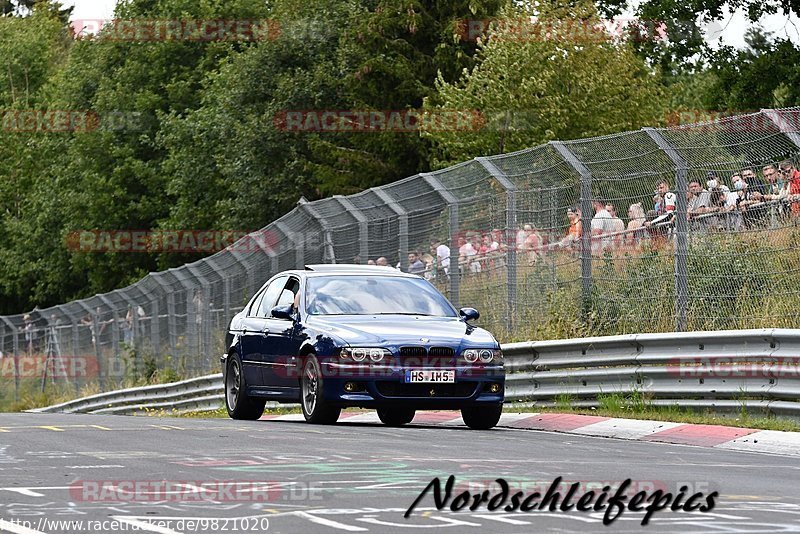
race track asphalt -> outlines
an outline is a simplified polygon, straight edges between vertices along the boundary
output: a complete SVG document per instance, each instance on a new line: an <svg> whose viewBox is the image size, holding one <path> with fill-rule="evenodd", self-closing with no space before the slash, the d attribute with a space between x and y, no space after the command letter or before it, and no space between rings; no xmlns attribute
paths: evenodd
<svg viewBox="0 0 800 534"><path fill-rule="evenodd" d="M314 426L299 422L45 414L0 414L0 530L24 534L78 532L180 532L272 532L276 533L411 532L433 528L442 533L591 532L718 532L735 533L800 531L800 462L797 458L708 448L572 435L521 429L472 431L467 428L429 424L394 428L345 420L334 426ZM704 495L692 502L705 505L708 494L718 492L711 511L653 511L648 525L641 525L646 512L625 509L609 527L603 524L604 511L578 511L574 506L579 497L594 490L591 508L606 485L610 495L628 478L625 504L640 490L654 501L671 492L671 503L684 485L684 501L696 492ZM575 487L570 510L503 511L517 490L524 497L545 492L559 476L561 480L559 505L570 485ZM450 499L438 510L432 490L425 495L407 519L403 514L434 478L439 478L443 488L450 474L455 477ZM499 493L498 477L509 483L509 497L493 512L484 501L472 512L461 492L480 493L488 489L488 501ZM449 508L453 502L468 505L456 512ZM529 499L529 506L538 505L542 496Z"/></svg>

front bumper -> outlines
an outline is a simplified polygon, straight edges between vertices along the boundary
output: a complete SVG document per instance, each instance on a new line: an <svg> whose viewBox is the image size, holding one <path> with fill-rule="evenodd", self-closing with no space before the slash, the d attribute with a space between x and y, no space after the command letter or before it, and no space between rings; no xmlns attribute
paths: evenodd
<svg viewBox="0 0 800 534"><path fill-rule="evenodd" d="M455 383L406 383L405 378L407 370L430 369L421 367L402 367L370 365L346 364L331 362L322 363L324 393L325 399L335 405L344 406L372 407L398 405L423 409L458 409L469 405L499 404L503 402L505 374L502 366L459 366L451 367L455 372ZM346 383L354 383L363 389L351 392L344 391ZM493 383L499 385L499 392L493 393L489 390Z"/></svg>

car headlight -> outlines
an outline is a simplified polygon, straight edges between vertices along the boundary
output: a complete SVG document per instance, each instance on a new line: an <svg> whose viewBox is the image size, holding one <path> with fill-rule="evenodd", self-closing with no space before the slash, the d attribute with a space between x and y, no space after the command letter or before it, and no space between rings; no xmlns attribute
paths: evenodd
<svg viewBox="0 0 800 534"><path fill-rule="evenodd" d="M374 363L378 363L391 354L387 349L372 347L347 347L342 349L339 356L341 361L347 361L359 363L363 362L368 359Z"/></svg>
<svg viewBox="0 0 800 534"><path fill-rule="evenodd" d="M503 358L502 351L498 349L467 349L461 353L463 358L467 363L474 363L479 361L484 364L497 363L503 363Z"/></svg>

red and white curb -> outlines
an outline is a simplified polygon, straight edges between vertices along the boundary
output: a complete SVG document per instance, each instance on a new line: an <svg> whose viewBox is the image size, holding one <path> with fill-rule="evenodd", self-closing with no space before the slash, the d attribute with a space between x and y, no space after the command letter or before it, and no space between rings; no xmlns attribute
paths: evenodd
<svg viewBox="0 0 800 534"><path fill-rule="evenodd" d="M800 432L786 432L722 426L718 425L690 424L645 420L628 419L572 414L542 413L503 413L498 427L550 431L581 435L688 445L794 456L800 456ZM410 425L429 425L451 427L465 425L458 411L419 411ZM376 412L345 412L340 415L339 423L381 424ZM261 420L304 422L302 414L264 415Z"/></svg>

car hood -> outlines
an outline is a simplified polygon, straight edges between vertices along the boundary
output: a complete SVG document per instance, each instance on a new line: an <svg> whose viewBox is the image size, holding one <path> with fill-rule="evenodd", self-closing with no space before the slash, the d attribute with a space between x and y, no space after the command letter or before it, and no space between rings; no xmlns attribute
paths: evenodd
<svg viewBox="0 0 800 534"><path fill-rule="evenodd" d="M441 344L449 346L495 346L497 343L492 335L486 330L469 325L458 318L414 316L369 315L371 316L310 316L306 324L314 328L334 335L353 346L383 345L399 345Z"/></svg>

